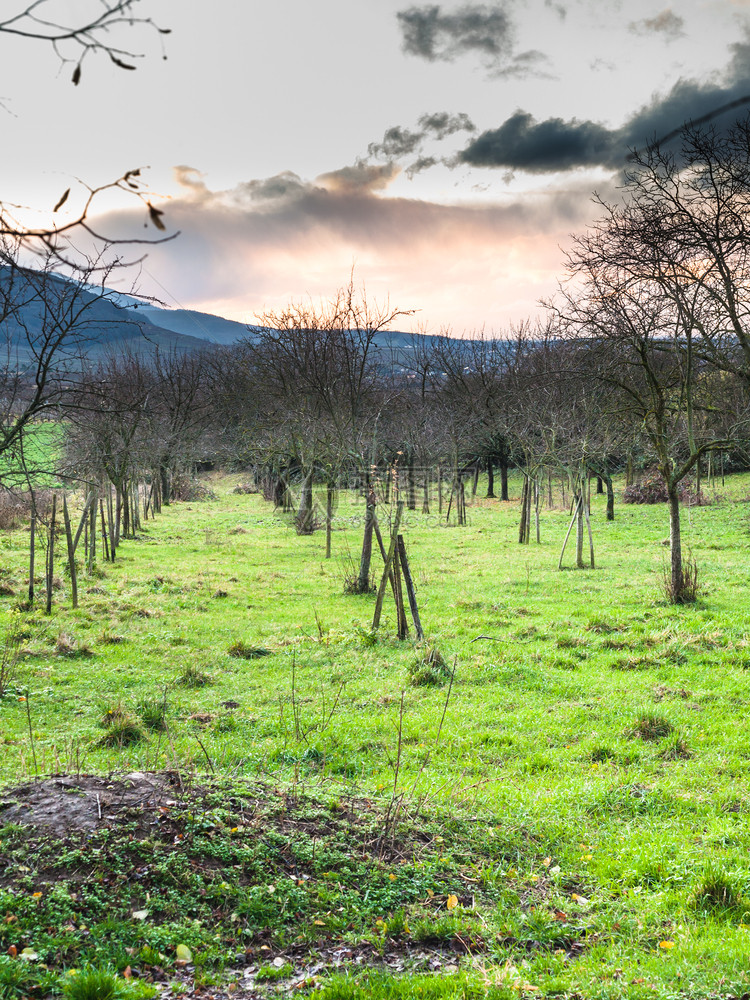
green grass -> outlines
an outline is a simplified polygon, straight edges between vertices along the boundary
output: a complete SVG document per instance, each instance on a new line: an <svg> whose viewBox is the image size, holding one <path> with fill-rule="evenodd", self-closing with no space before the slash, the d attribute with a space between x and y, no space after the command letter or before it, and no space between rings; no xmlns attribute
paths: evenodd
<svg viewBox="0 0 750 1000"><path fill-rule="evenodd" d="M750 989L746 958L750 940L750 822L748 708L750 511L744 501L750 477L727 478L724 502L684 512L685 545L697 560L703 591L694 606L670 607L660 594L669 522L665 507L618 506L614 523L604 521L604 498L593 498L597 570L555 569L569 514L562 507L542 512L542 545L517 545L518 502L476 501L466 528L444 527L434 515L408 513L405 533L428 644L398 641L390 597L380 634L371 636L374 596L345 595L342 585L350 556L358 557L360 499L342 498L329 562L322 533L302 538L257 495L233 495L233 478L214 480L218 501L171 506L95 578L79 578L80 608L72 612L66 583L56 594L52 625L31 638L13 684L2 701L0 775L5 785L40 772L175 769L293 790L327 815L328 833L293 832L293 854L306 873L304 898L292 894L292 879L272 902L257 887L280 882L283 865L264 840L251 885L210 868L175 875L181 891L129 947L150 947L170 967L178 937L194 950L203 975L232 964L235 951L257 948L258 969L300 937L312 947L368 948L366 966L397 951L406 972L361 983L360 972L328 983L323 997L518 996L526 984L541 996L607 998L739 996ZM347 846L330 803L366 799L372 824L390 809L409 844L422 828L431 846L395 865ZM107 961L103 944L122 934L122 921L91 905L91 934L74 945L76 961ZM27 858L29 884L0 905L2 912L23 912L27 933L55 922L33 897L37 860ZM3 578L23 591L26 532L1 536ZM103 742L103 705L145 722L137 742ZM442 933L450 943L435 980L409 956L424 946L439 952ZM213 848L240 860L227 815L214 823ZM0 929L0 943L38 946L11 922ZM419 679L429 648L439 650L444 667L426 682ZM304 853L333 851L329 869ZM137 959L125 952L110 960L120 970ZM232 933L237 926L251 928L251 942ZM153 884L165 900L168 875ZM17 599L7 595L0 602L7 615ZM14 865L29 850L13 846ZM225 891L232 909L214 903ZM62 960L50 944L50 967Z"/></svg>

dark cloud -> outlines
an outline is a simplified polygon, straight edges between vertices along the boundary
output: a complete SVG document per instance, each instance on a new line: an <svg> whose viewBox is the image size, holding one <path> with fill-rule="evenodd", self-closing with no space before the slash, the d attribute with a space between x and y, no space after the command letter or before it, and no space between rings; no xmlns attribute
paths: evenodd
<svg viewBox="0 0 750 1000"><path fill-rule="evenodd" d="M630 23L629 30L637 35L661 34L665 36L668 41L673 41L684 35L684 19L673 12L670 7L653 17Z"/></svg>
<svg viewBox="0 0 750 1000"><path fill-rule="evenodd" d="M537 123L529 113L518 111L497 129L485 132L475 139L460 156L461 161L476 166L502 166L508 169L521 169L533 172L543 172L569 169L577 166L608 162L611 157L612 133L605 127L592 122L566 121L556 118Z"/></svg>
<svg viewBox="0 0 750 1000"><path fill-rule="evenodd" d="M387 129L381 142L368 144L368 155L374 158L391 160L421 152L425 142L429 140L442 140L459 132L474 132L477 128L466 113L451 114L446 111L422 115L418 120L418 128L412 129L396 126Z"/></svg>
<svg viewBox="0 0 750 1000"><path fill-rule="evenodd" d="M479 55L482 61L495 75L521 77L537 71L546 58L541 52L529 51L519 55L515 54L515 29L513 21L505 6L496 3L491 5L465 5L452 12L443 12L441 5L413 6L397 14L403 37L403 48L406 53L432 61L451 61L460 56L468 54Z"/></svg>
<svg viewBox="0 0 750 1000"><path fill-rule="evenodd" d="M699 123L730 112L746 103L750 94L750 43L743 42L733 45L733 57L722 81L679 80L666 95L658 97L638 111L620 129L611 129L598 122L555 118L537 122L528 112L518 111L497 128L480 133L458 156L457 162L474 166L493 167L539 173L569 170L578 167L604 166L615 169L625 164L629 150L642 147L650 141L670 139L685 121Z"/></svg>

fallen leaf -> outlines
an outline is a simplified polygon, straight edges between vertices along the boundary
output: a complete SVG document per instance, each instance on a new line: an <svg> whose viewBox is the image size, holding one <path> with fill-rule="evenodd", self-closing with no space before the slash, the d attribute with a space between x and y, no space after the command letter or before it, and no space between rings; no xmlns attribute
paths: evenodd
<svg viewBox="0 0 750 1000"><path fill-rule="evenodd" d="M132 915L134 919L139 920L145 920L150 912L146 909L142 909L144 910L139 910L133 911Z"/></svg>
<svg viewBox="0 0 750 1000"><path fill-rule="evenodd" d="M446 905L448 910L452 910L456 908L458 904L458 897L454 894L449 894Z"/></svg>
<svg viewBox="0 0 750 1000"><path fill-rule="evenodd" d="M176 956L178 960L187 963L192 962L193 957L190 948L183 944L178 944L176 947Z"/></svg>
<svg viewBox="0 0 750 1000"><path fill-rule="evenodd" d="M39 957L37 952L31 947L27 947L22 950L19 957L27 961L37 961Z"/></svg>
<svg viewBox="0 0 750 1000"><path fill-rule="evenodd" d="M659 946L661 949L668 950L673 949L675 945L674 941L664 940L660 942Z"/></svg>

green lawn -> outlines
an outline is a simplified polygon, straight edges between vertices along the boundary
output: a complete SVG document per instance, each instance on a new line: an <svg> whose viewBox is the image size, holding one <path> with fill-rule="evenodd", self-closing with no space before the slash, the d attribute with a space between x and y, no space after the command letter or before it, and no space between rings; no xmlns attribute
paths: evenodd
<svg viewBox="0 0 750 1000"><path fill-rule="evenodd" d="M303 538L258 495L233 495L234 477L214 480L219 500L168 507L137 539L123 542L116 562L79 581L80 608L70 610L66 581L55 594L54 614L35 627L16 675L0 704L0 775L7 786L41 772L177 769L195 783L208 772L245 787L268 821L248 840L226 786L201 798L206 830L191 830L192 869L168 837L154 846L152 885L161 909L122 889L122 910L103 906L96 872L137 863L99 839L67 845L87 872L76 892L49 871L51 845L6 829L0 899L2 949L33 947L52 973L89 960L150 968L172 963L177 943L189 944L204 983L243 953L270 992L303 967L299 948L369 948L366 966L398 953L405 971L363 980L361 964L346 979L327 980L331 962L301 989L324 987L325 998L379 996L738 997L750 990L750 733L746 725L750 660L750 568L749 476L728 478L721 502L684 511L685 541L698 563L703 590L697 605L671 608L660 596L668 530L667 508L618 505L614 523L604 521L604 497L594 497L595 570L556 570L569 512L542 510L542 544L517 545L518 502L475 501L466 528L438 526L436 515L409 514L405 533L428 641L456 671L452 688L414 685L411 668L425 650L397 640L392 605L376 640L369 632L375 598L343 594L347 558L358 557L360 499L342 499L329 562L322 532ZM23 595L26 531L0 537L5 616ZM105 714L167 723L125 747L103 745ZM291 794L298 813L318 815L318 834L283 819ZM12 977L20 958L0 959L0 994ZM72 928L66 944L54 930L56 905ZM246 660L228 653L236 643L269 654ZM442 957L432 979L421 958L431 950ZM145 921L132 921L130 908L151 910ZM204 863L212 850L224 867Z"/></svg>

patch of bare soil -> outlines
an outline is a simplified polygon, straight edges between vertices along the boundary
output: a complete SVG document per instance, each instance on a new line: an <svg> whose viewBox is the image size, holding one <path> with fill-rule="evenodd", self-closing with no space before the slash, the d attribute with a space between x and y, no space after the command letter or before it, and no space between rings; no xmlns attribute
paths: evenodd
<svg viewBox="0 0 750 1000"><path fill-rule="evenodd" d="M0 823L32 827L63 837L75 832L91 832L99 827L135 822L145 831L160 811L176 804L181 795L181 784L178 774L170 772L152 773L134 772L117 777L105 777L90 775L60 775L20 785L0 793Z"/></svg>

